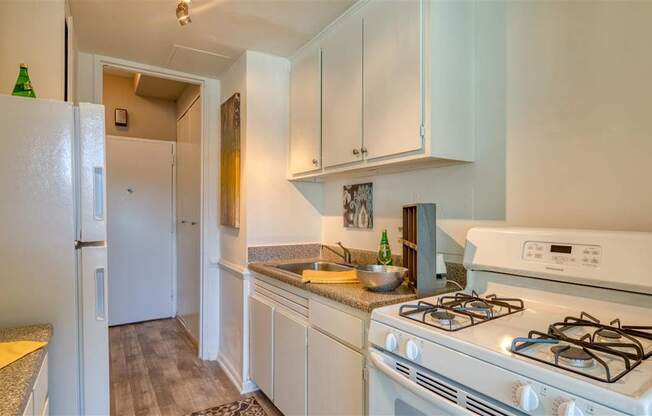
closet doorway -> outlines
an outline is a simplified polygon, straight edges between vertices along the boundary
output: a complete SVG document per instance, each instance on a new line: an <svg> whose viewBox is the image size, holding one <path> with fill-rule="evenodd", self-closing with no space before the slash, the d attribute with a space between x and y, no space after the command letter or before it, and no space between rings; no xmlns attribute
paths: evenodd
<svg viewBox="0 0 652 416"><path fill-rule="evenodd" d="M176 230L177 262L176 272L177 276L177 317L195 341L199 340L200 317L200 291L201 283L200 279L201 202L201 101L197 95L194 101L189 102L177 121L177 152L176 167L177 175L176 210L177 226Z"/></svg>

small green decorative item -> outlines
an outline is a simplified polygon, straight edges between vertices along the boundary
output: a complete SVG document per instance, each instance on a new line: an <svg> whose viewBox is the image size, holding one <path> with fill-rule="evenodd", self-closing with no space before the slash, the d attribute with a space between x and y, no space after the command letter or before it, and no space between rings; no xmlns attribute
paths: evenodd
<svg viewBox="0 0 652 416"><path fill-rule="evenodd" d="M18 77L15 86L11 95L18 96L36 98L36 95L32 86L29 76L28 72L28 68L26 64L20 64L20 68Z"/></svg>
<svg viewBox="0 0 652 416"><path fill-rule="evenodd" d="M378 255L378 262L380 265L384 265L388 266L393 265L392 255L389 243L386 228L382 232L379 250Z"/></svg>

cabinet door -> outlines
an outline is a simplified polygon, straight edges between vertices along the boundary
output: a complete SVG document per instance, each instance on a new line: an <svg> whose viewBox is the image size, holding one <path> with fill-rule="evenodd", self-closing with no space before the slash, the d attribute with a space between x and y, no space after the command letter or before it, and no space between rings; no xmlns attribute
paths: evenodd
<svg viewBox="0 0 652 416"><path fill-rule="evenodd" d="M291 72L290 95L290 171L293 175L308 172L321 168L321 52L318 45L314 45L295 60L292 64Z"/></svg>
<svg viewBox="0 0 652 416"><path fill-rule="evenodd" d="M362 355L314 329L310 327L308 342L308 415L362 415L364 410L364 383L363 376L364 360Z"/></svg>
<svg viewBox="0 0 652 416"><path fill-rule="evenodd" d="M386 1L370 2L363 10L364 32L364 145L366 159L389 156L421 149L422 145L421 131L420 80L420 0L407 0L405 1Z"/></svg>
<svg viewBox="0 0 652 416"><path fill-rule="evenodd" d="M362 143L362 19L358 14L350 15L325 38L322 44L322 154L324 168L358 161L362 159L361 151Z"/></svg>
<svg viewBox="0 0 652 416"><path fill-rule="evenodd" d="M306 349L307 341L307 324L299 319L284 311L276 308L274 316L274 404L285 415L304 415L306 411L307 353Z"/></svg>
<svg viewBox="0 0 652 416"><path fill-rule="evenodd" d="M274 309L272 305L266 301L254 295L250 297L250 377L272 401L274 397L273 392L273 318Z"/></svg>

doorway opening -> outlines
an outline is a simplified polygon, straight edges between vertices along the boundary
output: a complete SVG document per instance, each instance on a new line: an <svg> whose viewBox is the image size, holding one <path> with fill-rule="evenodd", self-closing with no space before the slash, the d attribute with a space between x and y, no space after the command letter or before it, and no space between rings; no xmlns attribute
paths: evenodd
<svg viewBox="0 0 652 416"><path fill-rule="evenodd" d="M107 174L107 213L108 266L111 274L108 286L108 315L109 327L161 319L176 319L196 348L200 340L201 280L201 177L202 105L200 85L105 65L102 74L102 100L105 107Z"/></svg>

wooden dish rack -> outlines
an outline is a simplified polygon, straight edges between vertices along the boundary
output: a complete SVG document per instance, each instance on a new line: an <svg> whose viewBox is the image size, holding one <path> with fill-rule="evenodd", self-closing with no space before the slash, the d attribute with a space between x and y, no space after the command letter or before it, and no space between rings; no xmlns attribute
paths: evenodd
<svg viewBox="0 0 652 416"><path fill-rule="evenodd" d="M432 294L435 290L444 286L446 281L438 276L436 270L436 204L430 203L419 203L403 207L403 238L401 238L403 259L403 266L408 269L407 276L409 286L415 290L419 296Z"/></svg>

